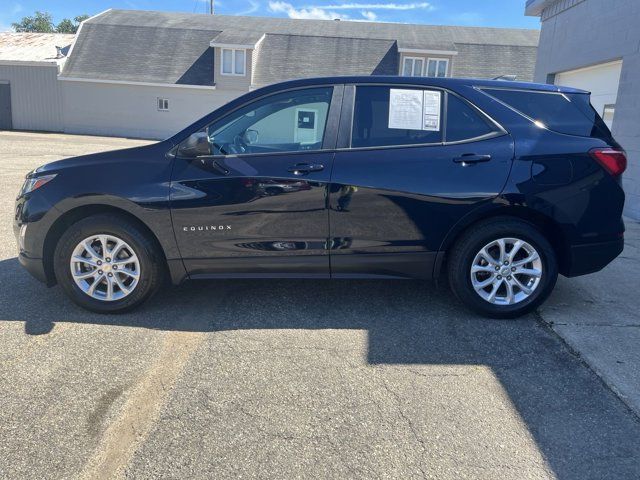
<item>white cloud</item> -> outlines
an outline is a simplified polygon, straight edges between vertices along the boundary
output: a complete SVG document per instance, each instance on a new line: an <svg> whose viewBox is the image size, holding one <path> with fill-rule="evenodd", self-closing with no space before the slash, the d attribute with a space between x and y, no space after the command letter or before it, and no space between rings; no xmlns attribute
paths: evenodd
<svg viewBox="0 0 640 480"><path fill-rule="evenodd" d="M464 12L451 16L452 21L457 24L466 25L481 25L485 23L485 19L483 15L477 12Z"/></svg>
<svg viewBox="0 0 640 480"><path fill-rule="evenodd" d="M348 15L326 10L327 9L311 6L313 7L308 7L296 9L293 5L282 1L269 1L269 10L275 13L285 13L289 18L300 19L320 19L324 20L345 19L349 19Z"/></svg>
<svg viewBox="0 0 640 480"><path fill-rule="evenodd" d="M362 11L361 13L364 18L369 21L374 21L377 19L377 15L375 12L371 11Z"/></svg>
<svg viewBox="0 0 640 480"><path fill-rule="evenodd" d="M238 13L238 15L249 15L254 13L258 11L260 7L260 3L258 1L254 0L249 0L249 7L245 10L241 12ZM218 4L219 6L219 1Z"/></svg>
<svg viewBox="0 0 640 480"><path fill-rule="evenodd" d="M427 2L397 3L343 3L328 5L308 5L303 7L297 8L290 3L279 0L273 0L269 2L269 11L276 13L285 13L289 18L304 19L321 19L325 20L340 19L346 20L351 19L351 15L344 13L338 13L339 11L352 10L360 10L363 19L353 19L356 21L374 21L378 20L378 15L374 10L386 10L405 11L418 9L435 10L431 3Z"/></svg>
<svg viewBox="0 0 640 480"><path fill-rule="evenodd" d="M415 3L349 3L310 7L325 10L407 10L422 9L433 10L434 6L427 2L421 2Z"/></svg>

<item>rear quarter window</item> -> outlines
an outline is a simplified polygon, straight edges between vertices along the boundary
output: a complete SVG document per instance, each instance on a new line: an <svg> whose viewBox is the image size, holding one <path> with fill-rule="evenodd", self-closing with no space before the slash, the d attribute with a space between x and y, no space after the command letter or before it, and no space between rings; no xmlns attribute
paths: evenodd
<svg viewBox="0 0 640 480"><path fill-rule="evenodd" d="M447 94L447 108L445 138L445 142L454 142L472 139L484 136L492 133L496 131L496 127L490 123L482 114L465 101L452 94Z"/></svg>
<svg viewBox="0 0 640 480"><path fill-rule="evenodd" d="M589 95L585 94L547 92L503 89L482 89L485 93L504 103L534 121L542 124L548 129L565 134L588 137L604 137L609 138L611 134L601 118L589 103Z"/></svg>

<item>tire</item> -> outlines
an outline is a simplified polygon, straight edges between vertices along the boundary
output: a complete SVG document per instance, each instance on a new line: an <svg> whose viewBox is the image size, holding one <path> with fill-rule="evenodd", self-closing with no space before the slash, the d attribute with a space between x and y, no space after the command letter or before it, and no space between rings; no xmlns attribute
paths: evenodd
<svg viewBox="0 0 640 480"><path fill-rule="evenodd" d="M554 288L558 274L557 260L553 249L548 241L534 225L512 217L498 217L475 225L461 236L451 250L448 261L448 278L450 286L455 296L470 309L484 316L492 318L515 318L526 314L534 310L546 300ZM539 259L523 264L521 263L536 258L536 253ZM511 251L515 255L512 260L509 256ZM494 295L494 286L500 284ZM507 252L500 261L502 251ZM482 287L486 282L490 282L486 287Z"/></svg>
<svg viewBox="0 0 640 480"><path fill-rule="evenodd" d="M154 243L134 222L116 214L99 214L81 220L70 226L59 239L54 252L54 269L57 281L66 294L78 305L88 310L98 313L121 313L132 310L150 298L162 285L165 273L163 257ZM106 240L107 255L103 255L102 240ZM108 256L110 247L118 257L112 259ZM72 263L72 255L75 259L82 258L82 261ZM94 275L86 280L80 277ZM89 293L95 281L93 294Z"/></svg>

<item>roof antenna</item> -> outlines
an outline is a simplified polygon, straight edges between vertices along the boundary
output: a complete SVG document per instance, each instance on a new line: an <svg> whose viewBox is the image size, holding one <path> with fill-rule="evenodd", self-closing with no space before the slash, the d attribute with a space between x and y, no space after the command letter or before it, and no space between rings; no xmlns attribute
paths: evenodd
<svg viewBox="0 0 640 480"><path fill-rule="evenodd" d="M209 3L209 12L212 16L214 13L214 0L210 0Z"/></svg>

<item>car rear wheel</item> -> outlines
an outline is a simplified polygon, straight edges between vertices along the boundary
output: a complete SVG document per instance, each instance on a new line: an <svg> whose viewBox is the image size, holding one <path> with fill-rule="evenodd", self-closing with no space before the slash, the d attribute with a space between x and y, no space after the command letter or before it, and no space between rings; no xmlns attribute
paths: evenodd
<svg viewBox="0 0 640 480"><path fill-rule="evenodd" d="M118 313L133 309L149 298L158 288L162 282L163 271L160 257L154 244L136 224L118 215L105 214L88 217L74 224L66 230L60 239L55 250L54 265L57 280L65 292L75 303L89 310L101 313Z"/></svg>
<svg viewBox="0 0 640 480"><path fill-rule="evenodd" d="M448 269L449 281L454 294L467 306L477 312L492 318L514 318L530 312L546 300L553 289L557 279L557 263L553 249L547 240L533 225L517 219L507 218L497 218L475 226L461 237L455 245L449 257Z"/></svg>

